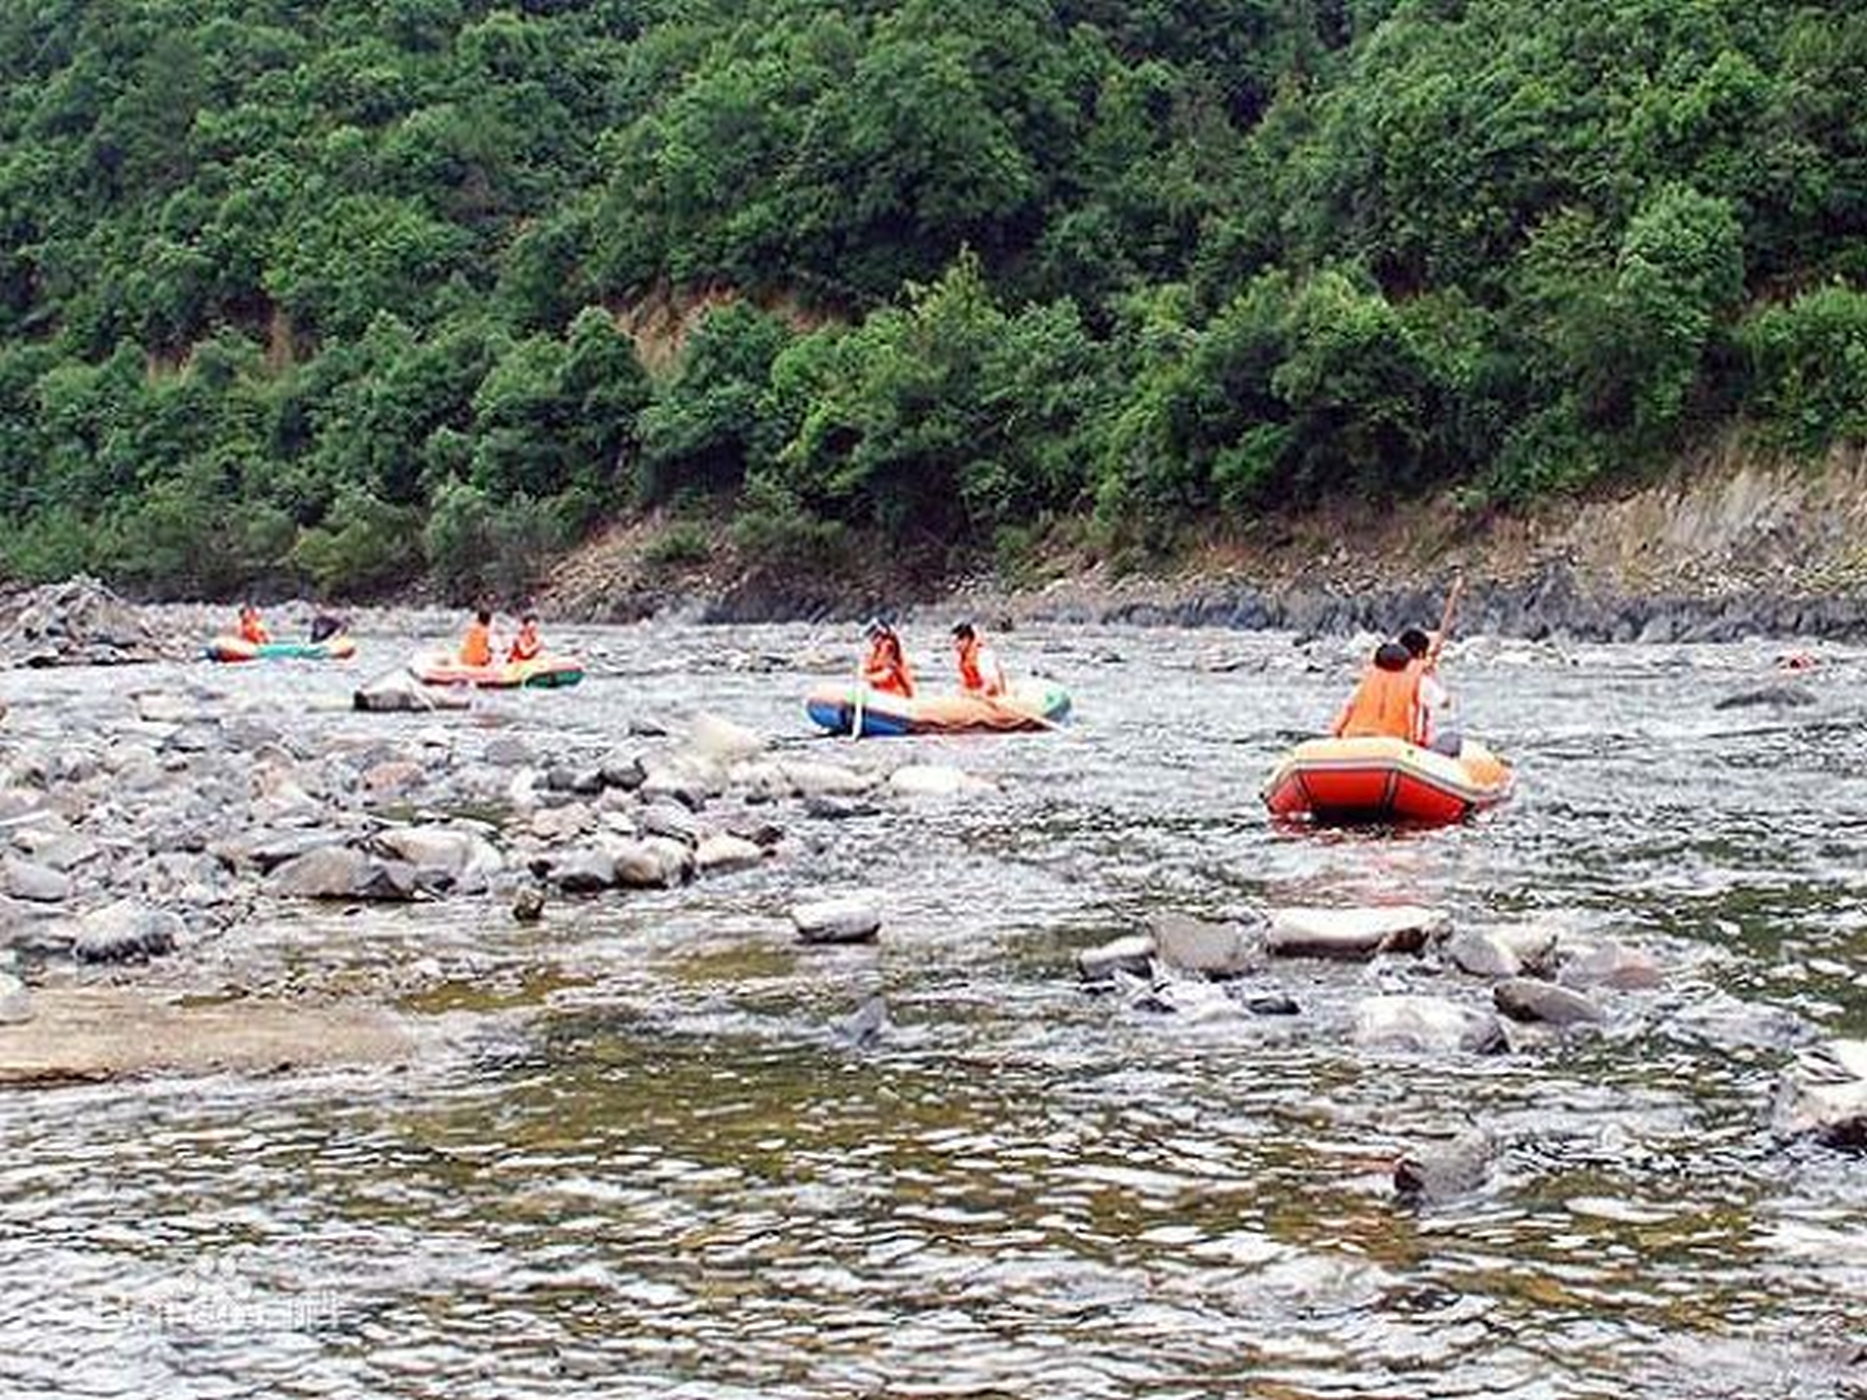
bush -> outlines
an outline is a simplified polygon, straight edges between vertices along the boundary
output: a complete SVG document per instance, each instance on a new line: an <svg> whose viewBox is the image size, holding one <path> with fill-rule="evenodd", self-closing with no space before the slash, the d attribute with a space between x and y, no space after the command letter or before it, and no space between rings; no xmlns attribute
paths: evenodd
<svg viewBox="0 0 1867 1400"><path fill-rule="evenodd" d="M452 480L442 486L420 540L434 579L450 602L463 603L493 597L517 600L529 593L544 564L568 539L561 503L557 499L535 500L522 494L497 504L477 486Z"/></svg>
<svg viewBox="0 0 1867 1400"><path fill-rule="evenodd" d="M1813 454L1838 441L1867 441L1867 294L1838 283L1802 294L1788 304L1759 310L1740 326L1739 337L1753 379L1752 409L1776 438L1790 446Z"/></svg>
<svg viewBox="0 0 1867 1400"><path fill-rule="evenodd" d="M324 524L302 531L292 551L291 562L309 576L321 594L328 597L355 597L381 593L414 580L422 564L419 510L389 505L353 489L339 496Z"/></svg>
<svg viewBox="0 0 1867 1400"><path fill-rule="evenodd" d="M709 529L695 522L680 522L669 527L644 550L643 561L653 568L670 570L703 564L711 558L712 548Z"/></svg>

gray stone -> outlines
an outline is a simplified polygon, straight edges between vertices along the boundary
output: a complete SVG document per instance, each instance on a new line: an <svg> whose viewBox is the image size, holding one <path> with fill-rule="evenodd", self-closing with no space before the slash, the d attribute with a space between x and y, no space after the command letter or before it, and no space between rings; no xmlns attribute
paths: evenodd
<svg viewBox="0 0 1867 1400"><path fill-rule="evenodd" d="M650 836L639 840L619 842L612 847L617 884L627 888L665 888L681 884L692 878L694 871L694 851L684 843L667 837Z"/></svg>
<svg viewBox="0 0 1867 1400"><path fill-rule="evenodd" d="M833 764L802 759L782 761L780 768L795 795L805 797L854 797L870 791L878 782L876 775Z"/></svg>
<svg viewBox="0 0 1867 1400"><path fill-rule="evenodd" d="M709 759L728 763L756 755L766 748L766 740L753 730L711 713L701 713L690 725L689 743L695 752Z"/></svg>
<svg viewBox="0 0 1867 1400"><path fill-rule="evenodd" d="M261 835L256 839L245 839L210 845L209 850L231 868L249 863L265 874L307 853L345 844L345 833L332 831L304 831Z"/></svg>
<svg viewBox="0 0 1867 1400"><path fill-rule="evenodd" d="M1152 935L1140 934L1121 937L1095 947L1081 950L1077 956L1077 965L1082 978L1094 983L1113 981L1118 971L1139 977L1148 975L1156 950Z"/></svg>
<svg viewBox="0 0 1867 1400"><path fill-rule="evenodd" d="M637 826L644 834L665 837L680 841L690 846L698 845L702 832L701 825L692 810L678 802L663 799L651 802L636 815Z"/></svg>
<svg viewBox="0 0 1867 1400"><path fill-rule="evenodd" d="M1662 984L1663 974L1657 962L1647 953L1612 940L1570 949L1561 961L1558 981L1566 986L1581 989L1603 987L1620 990L1650 989Z"/></svg>
<svg viewBox="0 0 1867 1400"><path fill-rule="evenodd" d="M877 938L882 922L880 903L871 897L858 895L813 902L794 906L789 914L802 942L813 944L835 944L866 943Z"/></svg>
<svg viewBox="0 0 1867 1400"><path fill-rule="evenodd" d="M570 802L559 806L542 808L534 814L531 820L531 830L541 841L554 842L576 838L593 829L596 824L595 813L581 802Z"/></svg>
<svg viewBox="0 0 1867 1400"><path fill-rule="evenodd" d="M605 755L598 765L598 773L605 787L627 791L637 790L646 782L647 772L640 754L617 750Z"/></svg>
<svg viewBox="0 0 1867 1400"><path fill-rule="evenodd" d="M866 1049L877 1045L893 1031L894 1026L884 999L878 995L869 997L856 1011L836 1024L833 1034L839 1042L853 1048Z"/></svg>
<svg viewBox="0 0 1867 1400"><path fill-rule="evenodd" d="M1807 688L1799 685L1778 682L1757 686L1726 695L1714 703L1715 710L1757 707L1782 708L1806 707L1818 703L1818 697Z"/></svg>
<svg viewBox="0 0 1867 1400"><path fill-rule="evenodd" d="M173 952L185 934L185 925L175 914L132 900L120 900L86 915L79 920L72 951L79 961L98 963L140 960Z"/></svg>
<svg viewBox="0 0 1867 1400"><path fill-rule="evenodd" d="M500 735L488 740L483 749L482 758L487 765L500 768L514 768L530 766L535 762L533 749L522 739L508 735Z"/></svg>
<svg viewBox="0 0 1867 1400"><path fill-rule="evenodd" d="M1251 1014L1262 1016L1298 1016L1301 1011L1299 1004L1288 994L1280 992L1250 994L1241 998L1242 1003Z"/></svg>
<svg viewBox="0 0 1867 1400"><path fill-rule="evenodd" d="M379 853L407 863L425 874L438 873L455 887L470 890L484 889L489 881L504 869L504 858L496 847L476 833L435 826L391 827L377 834L371 846Z"/></svg>
<svg viewBox="0 0 1867 1400"><path fill-rule="evenodd" d="M1447 940L1444 951L1447 959L1460 969L1472 975L1492 979L1519 977L1523 969L1522 960L1506 942L1490 933L1474 929L1461 929Z"/></svg>
<svg viewBox="0 0 1867 1400"><path fill-rule="evenodd" d="M514 895L511 910L513 918L519 923L531 923L539 921L543 916L545 905L545 895L542 889L533 885L526 885L517 890Z"/></svg>
<svg viewBox="0 0 1867 1400"><path fill-rule="evenodd" d="M1604 1018L1601 1008L1585 993L1542 980L1518 977L1499 982L1493 990L1494 1002L1498 1010L1515 1020L1566 1026L1599 1022Z"/></svg>
<svg viewBox="0 0 1867 1400"><path fill-rule="evenodd" d="M578 848L554 857L549 864L550 880L565 893L593 893L612 888L617 882L617 861L608 850L593 848Z"/></svg>
<svg viewBox="0 0 1867 1400"><path fill-rule="evenodd" d="M1497 1146L1490 1134L1479 1129L1471 1129L1451 1139L1417 1145L1407 1151L1397 1160L1393 1175L1395 1191L1403 1198L1425 1202L1443 1201L1482 1188L1488 1177Z"/></svg>
<svg viewBox="0 0 1867 1400"><path fill-rule="evenodd" d="M1418 952L1430 936L1443 932L1448 924L1444 913L1415 905L1336 909L1297 907L1274 910L1266 940L1269 951L1276 956L1365 960L1385 952Z"/></svg>
<svg viewBox="0 0 1867 1400"><path fill-rule="evenodd" d="M1803 1050L1780 1084L1773 1109L1772 1126L1777 1136L1784 1139L1809 1138L1837 1148L1867 1150L1867 1040L1834 1040Z"/></svg>
<svg viewBox="0 0 1867 1400"><path fill-rule="evenodd" d="M69 898L73 890L73 879L67 874L50 866L11 857L0 860L0 890L15 899L38 903L60 903Z"/></svg>
<svg viewBox="0 0 1867 1400"><path fill-rule="evenodd" d="M356 711L371 713L427 713L439 710L465 710L471 705L471 695L463 688L425 686L406 671L394 672L367 683L353 692L352 705Z"/></svg>
<svg viewBox="0 0 1867 1400"><path fill-rule="evenodd" d="M951 765L909 764L896 769L888 776L887 787L892 794L907 797L956 797L980 794L994 790L993 784Z"/></svg>
<svg viewBox="0 0 1867 1400"><path fill-rule="evenodd" d="M8 972L0 972L0 1026L25 1024L33 1019L34 1012L29 992L20 979Z"/></svg>
<svg viewBox="0 0 1867 1400"><path fill-rule="evenodd" d="M1416 995L1381 995L1365 999L1355 1007L1354 1034L1357 1043L1365 1047L1402 1049L1431 1053L1461 1051L1487 1053L1505 1048L1504 1033L1495 1015L1436 997Z"/></svg>
<svg viewBox="0 0 1867 1400"><path fill-rule="evenodd" d="M878 816L881 809L873 803L865 800L831 795L812 794L804 798L804 811L808 816L821 820L843 820Z"/></svg>
<svg viewBox="0 0 1867 1400"><path fill-rule="evenodd" d="M697 869L704 873L727 873L754 868L762 862L766 854L765 848L753 842L728 834L712 834L702 838L695 849L694 858Z"/></svg>
<svg viewBox="0 0 1867 1400"><path fill-rule="evenodd" d="M1256 932L1231 923L1212 922L1177 913L1164 913L1149 918L1148 926L1160 960L1172 967L1216 977L1235 977L1262 970L1265 960L1262 941Z"/></svg>
<svg viewBox="0 0 1867 1400"><path fill-rule="evenodd" d="M272 872L268 888L276 895L293 898L398 901L412 899L418 884L417 871L405 862L380 860L349 847L327 846L290 859Z"/></svg>

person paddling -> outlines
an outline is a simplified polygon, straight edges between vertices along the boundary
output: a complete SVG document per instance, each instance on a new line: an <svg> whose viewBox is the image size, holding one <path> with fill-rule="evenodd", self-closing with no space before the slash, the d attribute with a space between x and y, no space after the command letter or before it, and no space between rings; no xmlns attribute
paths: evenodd
<svg viewBox="0 0 1867 1400"><path fill-rule="evenodd" d="M1352 695L1331 726L1330 733L1337 738L1388 737L1420 743L1419 675L1411 665L1411 654L1400 643L1391 641L1380 644Z"/></svg>
<svg viewBox="0 0 1867 1400"><path fill-rule="evenodd" d="M1452 699L1437 672L1437 652L1433 639L1421 628L1411 627L1400 633L1399 642L1409 653L1409 666L1416 678L1421 741L1426 747L1450 757L1457 757L1463 746L1462 735L1451 724Z"/></svg>
<svg viewBox="0 0 1867 1400"><path fill-rule="evenodd" d="M526 613L522 619L520 627L508 650L508 661L515 663L529 662L543 655L544 649L540 635L538 616L534 613Z"/></svg>
<svg viewBox="0 0 1867 1400"><path fill-rule="evenodd" d="M492 613L483 607L476 612L474 621L468 627L459 646L458 657L460 664L470 667L482 667L492 665L494 656L491 635Z"/></svg>
<svg viewBox="0 0 1867 1400"><path fill-rule="evenodd" d="M255 646L268 644L272 640L270 632L263 623L257 608L248 602L242 606L238 615L238 635L245 641Z"/></svg>
<svg viewBox="0 0 1867 1400"><path fill-rule="evenodd" d="M877 618L869 622L865 631L868 642L868 649L862 668L863 681L870 690L912 699L915 693L915 683L900 640L892 627Z"/></svg>
<svg viewBox="0 0 1867 1400"><path fill-rule="evenodd" d="M965 693L995 698L1004 695L1008 688L1003 668L993 650L982 643L973 624L963 620L952 629L961 687Z"/></svg>

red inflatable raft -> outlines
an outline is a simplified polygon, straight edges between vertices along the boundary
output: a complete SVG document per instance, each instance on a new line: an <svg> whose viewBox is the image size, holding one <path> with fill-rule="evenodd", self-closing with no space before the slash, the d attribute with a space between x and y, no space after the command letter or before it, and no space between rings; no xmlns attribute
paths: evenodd
<svg viewBox="0 0 1867 1400"><path fill-rule="evenodd" d="M1442 824L1460 821L1509 797L1514 782L1510 768L1482 745L1467 740L1457 760L1394 738L1329 739L1301 743L1279 763L1262 792L1266 805L1277 818L1308 818L1322 823L1391 822Z"/></svg>

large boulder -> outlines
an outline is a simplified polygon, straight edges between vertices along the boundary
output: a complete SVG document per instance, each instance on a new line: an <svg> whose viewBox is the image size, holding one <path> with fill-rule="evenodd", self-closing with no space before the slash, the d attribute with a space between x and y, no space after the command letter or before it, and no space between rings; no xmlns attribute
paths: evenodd
<svg viewBox="0 0 1867 1400"><path fill-rule="evenodd" d="M406 670L398 670L367 682L353 693L352 706L357 711L371 713L427 713L439 710L465 710L472 704L471 694L464 688L431 687L424 685Z"/></svg>
<svg viewBox="0 0 1867 1400"><path fill-rule="evenodd" d="M381 860L349 847L329 846L307 852L280 865L270 876L268 887L275 895L293 898L390 901L413 899L419 881L416 869L405 862Z"/></svg>
<svg viewBox="0 0 1867 1400"><path fill-rule="evenodd" d="M650 836L639 840L617 842L609 848L613 858L616 884L625 888L664 888L682 884L691 879L695 869L694 850L685 843L666 837Z"/></svg>
<svg viewBox="0 0 1867 1400"><path fill-rule="evenodd" d="M1364 999L1354 1010L1354 1038L1363 1047L1408 1050L1429 1053L1469 1052L1488 1053L1505 1048L1503 1029L1494 1014L1436 997L1420 995L1381 995Z"/></svg>
<svg viewBox="0 0 1867 1400"><path fill-rule="evenodd" d="M1256 932L1232 923L1212 922L1177 913L1163 913L1150 918L1147 925L1160 960L1171 967L1218 977L1236 977L1262 970L1265 961L1262 940Z"/></svg>
<svg viewBox="0 0 1867 1400"><path fill-rule="evenodd" d="M1336 909L1305 907L1284 908L1273 912L1265 942L1269 951L1276 956L1365 960L1384 952L1418 952L1430 937L1445 931L1447 921L1444 913L1419 906L1394 906Z"/></svg>
<svg viewBox="0 0 1867 1400"><path fill-rule="evenodd" d="M801 941L811 944L835 944L866 943L877 938L882 922L880 902L870 897L857 895L801 904L791 910L791 918Z"/></svg>
<svg viewBox="0 0 1867 1400"><path fill-rule="evenodd" d="M695 849L694 858L697 869L703 873L723 874L754 868L762 862L767 853L766 848L750 840L727 833L713 833L702 838Z"/></svg>
<svg viewBox="0 0 1867 1400"><path fill-rule="evenodd" d="M104 665L149 662L160 659L161 648L139 611L95 579L80 575L59 583L14 593L0 600L0 654L10 666Z"/></svg>
<svg viewBox="0 0 1867 1400"><path fill-rule="evenodd" d="M567 893L594 893L611 888L617 883L616 859L609 850L591 847L583 847L564 852L551 858L547 867L549 878L559 889Z"/></svg>
<svg viewBox="0 0 1867 1400"><path fill-rule="evenodd" d="M491 879L503 870L506 862L496 846L476 832L437 826L392 827L377 834L371 845L376 852L416 868L425 877L438 875L457 888L483 890Z"/></svg>
<svg viewBox="0 0 1867 1400"><path fill-rule="evenodd" d="M1811 1138L1831 1146L1867 1150L1867 1040L1834 1040L1803 1050L1780 1084L1773 1111L1773 1129L1783 1139Z"/></svg>

